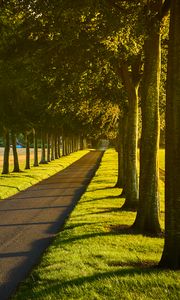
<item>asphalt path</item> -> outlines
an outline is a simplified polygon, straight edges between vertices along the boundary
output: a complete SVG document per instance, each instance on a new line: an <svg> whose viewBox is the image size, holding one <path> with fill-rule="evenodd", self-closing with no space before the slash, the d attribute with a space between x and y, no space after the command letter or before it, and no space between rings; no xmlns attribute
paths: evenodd
<svg viewBox="0 0 180 300"><path fill-rule="evenodd" d="M17 194L5 200L0 203L0 300L4 300L9 299L14 292L18 285L27 275L34 265L38 263L40 257L43 252L50 244L65 222L68 216L83 193L94 175L96 170L99 165L103 152L101 151L91 151L64 170Z"/></svg>

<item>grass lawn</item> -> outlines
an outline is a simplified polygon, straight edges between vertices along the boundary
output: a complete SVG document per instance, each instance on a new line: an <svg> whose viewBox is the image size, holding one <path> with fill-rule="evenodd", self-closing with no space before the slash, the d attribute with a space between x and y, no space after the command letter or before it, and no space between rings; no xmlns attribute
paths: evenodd
<svg viewBox="0 0 180 300"><path fill-rule="evenodd" d="M19 173L11 173L7 175L0 175L0 199L3 199L15 194L16 193L27 188L36 183L60 171L68 166L72 163L74 162L84 155L90 151L87 150L84 150L76 152L68 156L62 157L60 159L52 161L51 162L47 164L39 165L39 167L33 167L29 170L25 170ZM21 166L20 164L20 168L24 169L24 164L23 162Z"/></svg>
<svg viewBox="0 0 180 300"><path fill-rule="evenodd" d="M176 271L162 270L155 268L161 256L163 245L163 239L147 237L141 235L133 234L127 227L132 224L135 217L135 212L124 212L119 209L123 205L123 200L118 198L120 190L113 187L116 181L117 171L117 155L114 150L109 149L105 154L100 167L85 193L71 215L64 228L57 236L53 243L45 253L40 263L31 273L25 282L23 282L12 300L28 300L32 299L43 300L68 300L72 299L89 300L105 300L109 299L120 300L166 299L180 299L180 272Z"/></svg>

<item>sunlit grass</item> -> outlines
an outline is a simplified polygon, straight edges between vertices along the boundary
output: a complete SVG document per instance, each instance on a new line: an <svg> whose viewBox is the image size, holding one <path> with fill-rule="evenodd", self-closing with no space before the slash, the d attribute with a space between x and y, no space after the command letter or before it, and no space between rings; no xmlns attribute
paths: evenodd
<svg viewBox="0 0 180 300"><path fill-rule="evenodd" d="M38 267L34 269L28 278L21 286L13 300L29 300L33 299L46 300L64 300L68 299L95 300L109 299L120 300L135 299L139 300L152 299L166 300L173 299L180 299L180 289L179 272L168 271L155 268L161 256L163 245L163 239L147 237L138 234L133 234L127 227L133 223L135 216L135 212L127 212L119 210L124 201L118 197L121 191L117 188L113 188L116 181L117 169L117 155L114 150L108 150L103 157L101 165L90 185L71 215L65 226L63 231L59 233L53 243L43 257Z"/></svg>
<svg viewBox="0 0 180 300"><path fill-rule="evenodd" d="M75 161L77 160L84 155L90 151L87 150L83 150L70 154L72 155L64 156L57 160L54 160L47 164L39 165L39 167L33 167L29 170L25 170L19 173L11 173L7 175L0 175L0 199L3 199L8 197L20 191L25 189L38 182L58 172L65 168ZM20 168L23 169L23 163Z"/></svg>

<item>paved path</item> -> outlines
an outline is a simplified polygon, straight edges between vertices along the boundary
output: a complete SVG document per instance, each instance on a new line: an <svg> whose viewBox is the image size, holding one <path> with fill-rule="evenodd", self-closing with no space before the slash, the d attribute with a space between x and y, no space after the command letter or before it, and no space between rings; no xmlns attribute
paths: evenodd
<svg viewBox="0 0 180 300"><path fill-rule="evenodd" d="M92 151L64 170L37 184L5 200L0 203L0 300L8 299L16 288L19 282L23 280L34 264L36 264L42 253L47 247L55 236L78 200L86 188L94 174L100 161L103 152L99 151Z"/></svg>

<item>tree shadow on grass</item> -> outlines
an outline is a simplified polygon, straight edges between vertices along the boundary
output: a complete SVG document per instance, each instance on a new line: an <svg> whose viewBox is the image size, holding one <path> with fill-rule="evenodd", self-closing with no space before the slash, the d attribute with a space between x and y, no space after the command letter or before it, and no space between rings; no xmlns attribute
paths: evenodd
<svg viewBox="0 0 180 300"><path fill-rule="evenodd" d="M88 215L93 215L96 214L94 215L103 214L109 213L107 214L114 212L120 212L120 208L109 208L111 209L107 208L109 209L103 208L105 209L101 210L97 211L97 210L93 212L88 212L90 213L83 214L83 216Z"/></svg>
<svg viewBox="0 0 180 300"><path fill-rule="evenodd" d="M125 225L119 225L115 226L115 225L104 226L104 227L107 231L86 234L79 236L81 235L71 237L66 239L58 238L57 239L54 243L60 246L66 244L71 244L71 243L92 238L94 238L98 237L98 238L102 237L118 235L134 235L138 233L132 229L129 225L123 224ZM70 227L69 229L71 229ZM66 231L66 228L65 229Z"/></svg>
<svg viewBox="0 0 180 300"><path fill-rule="evenodd" d="M90 188L87 192L87 193L90 192L99 191L97 190L101 191L100 190L115 189L115 187L113 186L109 186L111 187L97 188L92 188L94 189Z"/></svg>
<svg viewBox="0 0 180 300"><path fill-rule="evenodd" d="M82 203L92 202L93 201L94 202L106 199L106 200L111 199L116 199L120 197L118 196L103 196L105 197L100 197L94 198L93 196L93 199L89 200L82 200Z"/></svg>
<svg viewBox="0 0 180 300"><path fill-rule="evenodd" d="M30 289L38 280L39 286L43 287L38 291L33 290L32 294L38 298L38 300L41 295L42 289L47 295L52 293L52 289L54 294L61 294L61 290L67 289L80 288L84 286L93 285L99 285L100 281L102 286L104 281L111 279L115 277L119 278L119 280L125 278L133 277L136 275L144 276L142 275L153 275L151 274L157 275L163 271L157 267L155 262L149 261L145 261L139 263L131 262L125 263L121 262L117 265L110 265L113 267L113 270L109 270L105 272L94 273L93 275L87 276L78 277L71 280L63 280L43 279L39 278L38 274L34 272L31 276L32 281L26 282L25 285ZM119 269L114 269L116 266Z"/></svg>

